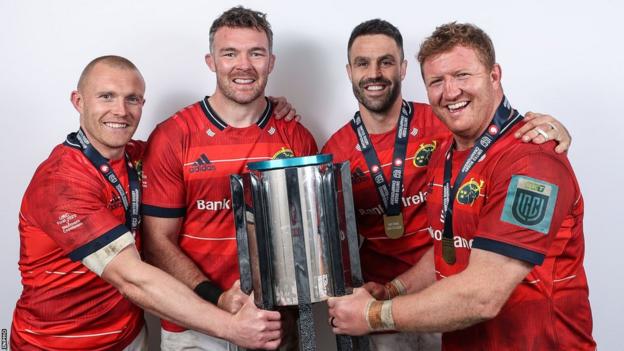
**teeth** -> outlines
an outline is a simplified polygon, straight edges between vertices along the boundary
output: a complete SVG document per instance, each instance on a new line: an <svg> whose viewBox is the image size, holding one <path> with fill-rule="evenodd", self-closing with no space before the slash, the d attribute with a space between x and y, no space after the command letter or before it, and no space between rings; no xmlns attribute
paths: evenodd
<svg viewBox="0 0 624 351"><path fill-rule="evenodd" d="M466 101L462 101L464 102L460 102L453 104L448 105L449 110L453 111L466 106L469 103Z"/></svg>
<svg viewBox="0 0 624 351"><path fill-rule="evenodd" d="M129 125L127 124L121 123L105 122L104 124L108 127L118 129L125 128Z"/></svg>
<svg viewBox="0 0 624 351"><path fill-rule="evenodd" d="M248 84L253 82L255 80L251 79L234 79L234 82L240 84Z"/></svg>
<svg viewBox="0 0 624 351"><path fill-rule="evenodd" d="M376 91L383 90L384 88L384 86L380 85L374 85L366 87L366 90L372 91Z"/></svg>

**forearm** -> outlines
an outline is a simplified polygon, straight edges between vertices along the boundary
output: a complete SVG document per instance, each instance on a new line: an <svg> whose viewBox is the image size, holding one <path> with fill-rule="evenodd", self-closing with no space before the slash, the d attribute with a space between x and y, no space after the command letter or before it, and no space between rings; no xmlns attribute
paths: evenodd
<svg viewBox="0 0 624 351"><path fill-rule="evenodd" d="M182 282L193 290L200 282L207 280L206 276L197 266L180 248L178 242L183 219L181 218L164 218L149 216L143 216L143 233L144 237L143 246L143 251L147 262L152 264L170 274Z"/></svg>
<svg viewBox="0 0 624 351"><path fill-rule="evenodd" d="M231 318L230 314L205 301L198 296L189 288L174 278L159 269L141 261L134 247L127 247L107 267L102 277L111 283L128 299L142 308L160 317L171 321L182 326L222 338L227 338Z"/></svg>
<svg viewBox="0 0 624 351"><path fill-rule="evenodd" d="M445 332L464 328L482 321L488 318L487 303L482 303L477 291L470 288L470 282L466 281L459 276L454 276L442 280L424 289L418 293L396 297L392 303L392 311L395 324L397 329L403 331L428 332Z"/></svg>
<svg viewBox="0 0 624 351"><path fill-rule="evenodd" d="M398 329L423 332L443 332L461 329L496 316L515 288L529 272L533 268L530 264L494 253L476 249L472 249L469 266L461 273L440 280L418 293L399 297L393 300L392 310L395 323Z"/></svg>
<svg viewBox="0 0 624 351"><path fill-rule="evenodd" d="M396 277L396 278L400 280L405 287L408 294L409 294L421 291L435 282L435 273L433 257L433 247L431 247L412 268Z"/></svg>
<svg viewBox="0 0 624 351"><path fill-rule="evenodd" d="M145 240L144 245L144 252L146 261L163 270L171 275L183 283L189 288L194 289L200 283L208 279L202 271L197 266L177 245L166 239L160 240Z"/></svg>

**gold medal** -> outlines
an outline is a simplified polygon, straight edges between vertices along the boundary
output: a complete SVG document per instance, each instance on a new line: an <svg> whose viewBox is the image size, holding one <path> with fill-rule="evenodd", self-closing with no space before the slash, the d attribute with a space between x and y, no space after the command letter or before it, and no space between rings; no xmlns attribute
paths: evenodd
<svg viewBox="0 0 624 351"><path fill-rule="evenodd" d="M383 216L384 222L384 226L385 232L388 237L392 239L396 239L402 237L404 233L404 226L402 212L397 215L392 216L386 215Z"/></svg>
<svg viewBox="0 0 624 351"><path fill-rule="evenodd" d="M453 265L456 261L456 257L454 244L454 240L451 238L443 237L442 240L442 252L443 258L446 263L450 265Z"/></svg>

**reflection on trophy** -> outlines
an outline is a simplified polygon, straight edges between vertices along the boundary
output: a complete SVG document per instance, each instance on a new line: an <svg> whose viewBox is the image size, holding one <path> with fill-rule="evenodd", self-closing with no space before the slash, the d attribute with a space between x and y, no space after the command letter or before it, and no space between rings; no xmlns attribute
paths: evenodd
<svg viewBox="0 0 624 351"><path fill-rule="evenodd" d="M298 310L299 350L316 350L316 342L312 304L326 300L330 296L340 296L351 292L353 288L362 284L349 163L332 164L332 155L317 155L305 157L278 159L247 164L250 172L231 176L232 202L235 220L241 281L241 289L246 293L253 291L256 305L261 308L273 310L293 305ZM336 339L338 350L369 350L366 336L357 338L338 335Z"/></svg>

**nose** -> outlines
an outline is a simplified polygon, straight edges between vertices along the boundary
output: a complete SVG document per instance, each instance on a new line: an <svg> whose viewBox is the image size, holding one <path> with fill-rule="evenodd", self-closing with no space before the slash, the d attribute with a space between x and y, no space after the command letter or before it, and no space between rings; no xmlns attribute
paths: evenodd
<svg viewBox="0 0 624 351"><path fill-rule="evenodd" d="M247 69L251 67L251 61L248 55L239 55L238 58L239 58L237 64L238 68L243 70Z"/></svg>
<svg viewBox="0 0 624 351"><path fill-rule="evenodd" d="M125 99L121 98L119 98L115 101L112 112L116 115L121 116L125 116L127 112L127 108Z"/></svg>
<svg viewBox="0 0 624 351"><path fill-rule="evenodd" d="M371 64L369 70L368 75L372 78L378 78L382 76L381 70L381 66L379 64L375 63L373 64Z"/></svg>
<svg viewBox="0 0 624 351"><path fill-rule="evenodd" d="M444 85L443 91L444 97L447 100L453 100L461 95L461 90L459 86L454 78L449 79L445 80Z"/></svg>

